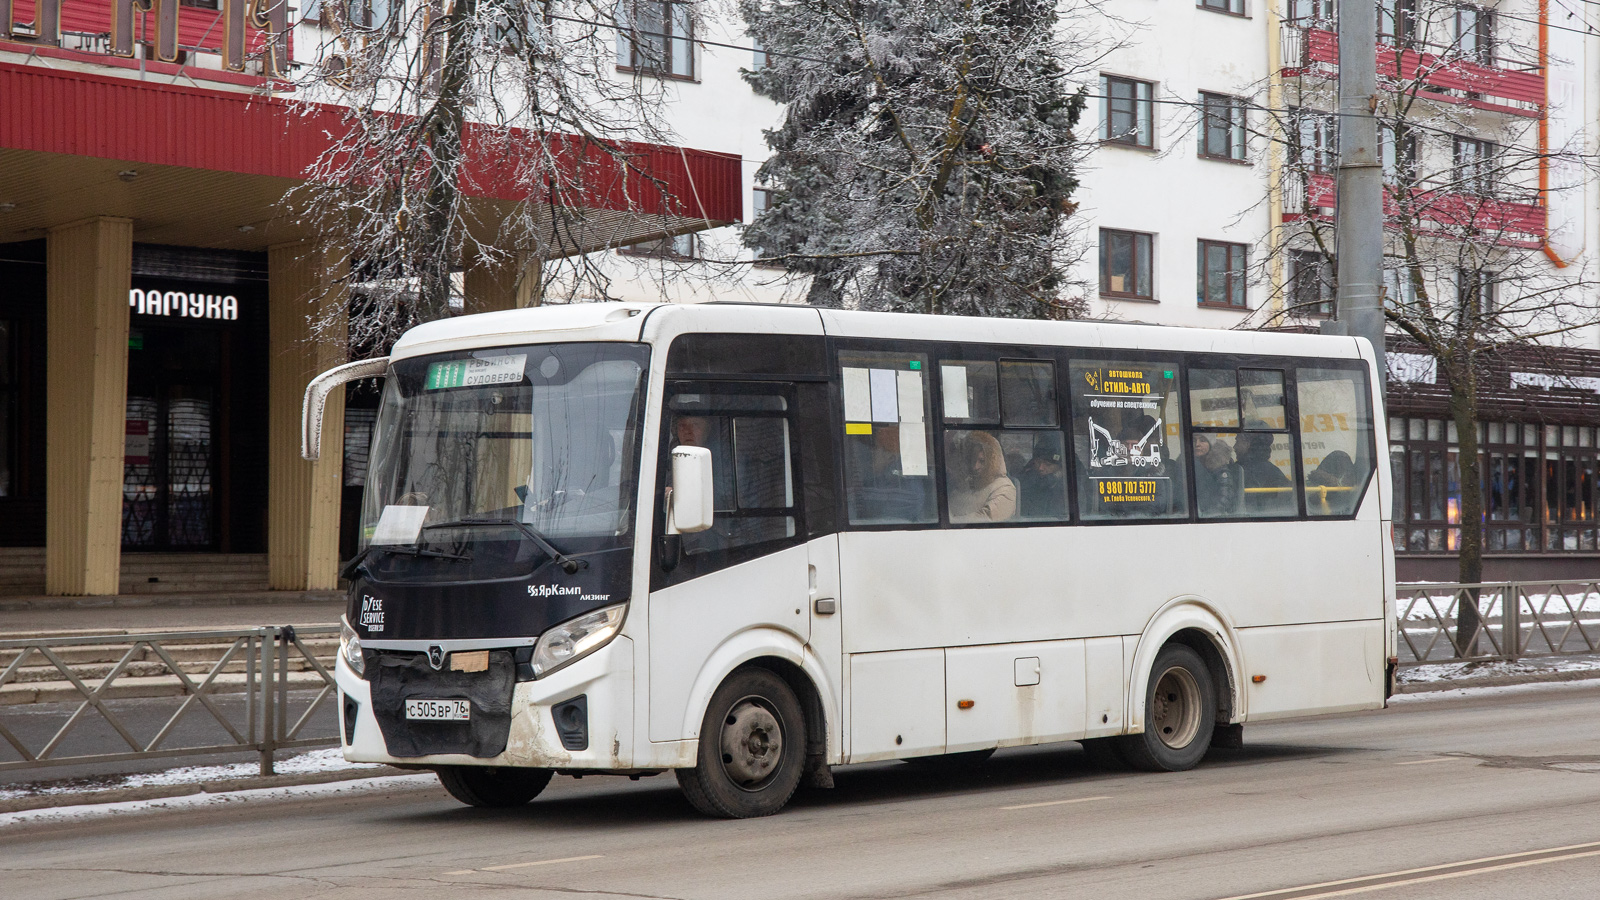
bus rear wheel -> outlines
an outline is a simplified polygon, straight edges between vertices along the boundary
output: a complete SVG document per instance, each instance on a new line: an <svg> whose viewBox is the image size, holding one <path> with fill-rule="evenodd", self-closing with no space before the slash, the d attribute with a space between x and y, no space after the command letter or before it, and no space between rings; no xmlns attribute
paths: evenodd
<svg viewBox="0 0 1600 900"><path fill-rule="evenodd" d="M804 768L805 728L801 707L792 690L779 676L763 668L749 668L734 673L714 693L700 732L697 765L691 769L678 769L675 774L687 799L700 813L721 818L746 818L772 815L783 808L796 790Z"/></svg>
<svg viewBox="0 0 1600 900"><path fill-rule="evenodd" d="M526 804L536 797L549 783L553 774L551 769L533 768L463 766L445 766L436 770L441 783L452 797L466 805L483 808L512 808Z"/></svg>
<svg viewBox="0 0 1600 900"><path fill-rule="evenodd" d="M1120 756L1134 768L1150 771L1184 771L1198 764L1209 748L1215 721L1215 694L1208 666L1195 650L1182 644L1169 644L1158 653L1147 685L1144 733L1124 736L1119 742Z"/></svg>

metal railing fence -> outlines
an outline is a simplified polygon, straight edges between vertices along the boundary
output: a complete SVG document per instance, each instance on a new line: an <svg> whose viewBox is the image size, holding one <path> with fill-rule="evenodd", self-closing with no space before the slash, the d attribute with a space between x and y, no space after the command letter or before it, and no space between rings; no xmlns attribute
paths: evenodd
<svg viewBox="0 0 1600 900"><path fill-rule="evenodd" d="M1502 660L1600 653L1600 580L1575 581L1507 582L1471 584L1399 584L1396 591L1399 644L1402 666L1452 662Z"/></svg>
<svg viewBox="0 0 1600 900"><path fill-rule="evenodd" d="M332 673L304 642L305 637L337 636L338 626L264 626L244 629L9 639L0 642L0 690L17 683L18 675L30 668L71 687L65 702L78 704L61 725L26 739L23 717L34 710L30 705L0 705L0 738L15 751L15 759L0 758L0 771L249 751L259 753L261 775L273 775L275 751L338 744L337 735L308 735L307 728L317 710L336 692ZM150 732L149 703L119 710L114 706L131 698L115 696L120 678L177 679L182 701L148 738L136 734ZM62 752L67 739L91 718L95 712L127 748L103 752ZM180 725L203 713L226 736L219 741L213 728L203 741L187 743L173 739ZM84 677L82 664L71 661L74 654L112 651L117 660L102 677ZM207 662L183 664L178 659L197 646L222 650L203 672L190 672ZM301 672L315 672L319 679L291 678L291 663ZM312 692L315 696L291 702L290 692Z"/></svg>
<svg viewBox="0 0 1600 900"><path fill-rule="evenodd" d="M305 640L337 636L338 626L264 626L244 629L4 639L0 643L0 690L20 687L18 675L32 669L34 678L50 678L65 702L77 705L59 726L25 728L23 718L36 714L36 703L0 704L0 737L15 753L0 753L0 771L239 752L258 753L261 775L273 774L276 751L337 745L338 734L311 734L313 717L336 692L332 673ZM1401 666L1600 653L1600 581L1397 584L1397 622ZM176 678L177 709L151 716L148 704L129 707L127 701L144 695L116 696L119 679ZM64 752L66 740L96 713L125 749ZM180 725L196 716L219 727L225 739L175 740ZM73 654L98 653L111 664L102 675L87 675ZM205 647L203 662L194 661L196 647Z"/></svg>

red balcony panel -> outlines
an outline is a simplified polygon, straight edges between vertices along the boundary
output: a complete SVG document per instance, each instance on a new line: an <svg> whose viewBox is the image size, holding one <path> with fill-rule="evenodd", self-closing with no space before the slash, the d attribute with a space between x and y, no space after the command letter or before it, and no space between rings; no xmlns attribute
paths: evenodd
<svg viewBox="0 0 1600 900"><path fill-rule="evenodd" d="M1526 116L1537 116L1545 101L1545 74L1537 69L1515 69L1465 60L1444 61L1439 55L1415 50L1399 50L1386 44L1379 44L1377 51L1378 74L1383 77L1412 79L1424 74L1426 84L1443 89L1473 93L1504 102L1439 95L1435 98L1442 102L1454 102ZM1291 72L1317 67L1330 68L1338 65L1338 40L1335 32L1320 28L1304 28L1302 32L1302 60L1286 60L1286 69Z"/></svg>
<svg viewBox="0 0 1600 900"><path fill-rule="evenodd" d="M1454 230L1473 229L1488 237L1497 237L1496 244L1532 249L1541 246L1546 234L1546 210L1542 205L1473 196L1467 193L1421 193L1417 197L1417 217L1426 223ZM1336 178L1332 173L1310 173L1305 180L1304 197L1285 197L1285 221L1296 221L1309 215L1323 221L1331 221L1337 205ZM1392 217L1400 213L1393 193L1386 189L1383 202L1385 216Z"/></svg>
<svg viewBox="0 0 1600 900"><path fill-rule="evenodd" d="M219 53L224 33L221 11L179 5L179 43L182 48L203 48L205 52ZM63 0L61 12L60 27L62 32L92 35L110 35L112 16L112 0ZM136 18L135 35L152 41L156 32L155 11L139 12ZM14 18L18 21L30 21L34 15L37 0L14 0ZM259 53L266 40L264 31L246 28L247 53Z"/></svg>

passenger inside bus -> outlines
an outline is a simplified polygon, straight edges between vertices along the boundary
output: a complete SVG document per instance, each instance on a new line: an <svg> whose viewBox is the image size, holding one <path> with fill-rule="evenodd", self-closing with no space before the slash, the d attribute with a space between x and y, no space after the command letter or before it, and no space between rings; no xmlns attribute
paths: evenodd
<svg viewBox="0 0 1600 900"><path fill-rule="evenodd" d="M1272 444L1279 435L1263 432L1242 432L1237 436L1235 447L1238 461L1243 477L1246 514L1265 516L1289 515L1294 513L1296 504L1292 482L1272 460Z"/></svg>
<svg viewBox="0 0 1600 900"><path fill-rule="evenodd" d="M1026 519L1062 519L1066 513L1066 487L1061 440L1058 432L1037 436L1034 441L1032 458L1023 466L1017 479L1021 514Z"/></svg>
<svg viewBox="0 0 1600 900"><path fill-rule="evenodd" d="M1220 435L1210 435L1196 433L1193 440L1195 491L1198 508L1201 516L1225 517L1238 513L1243 495L1243 475L1230 447Z"/></svg>
<svg viewBox="0 0 1600 900"><path fill-rule="evenodd" d="M933 521L937 519L932 494L932 479L923 475L904 475L900 426L876 423L869 434L857 434L847 437L847 483L846 497L851 522L859 524L883 524Z"/></svg>
<svg viewBox="0 0 1600 900"><path fill-rule="evenodd" d="M1013 519L1017 510L1017 487L1008 475L1005 459L1000 443L994 436L980 431L950 432L947 447L950 519L954 523L998 522Z"/></svg>

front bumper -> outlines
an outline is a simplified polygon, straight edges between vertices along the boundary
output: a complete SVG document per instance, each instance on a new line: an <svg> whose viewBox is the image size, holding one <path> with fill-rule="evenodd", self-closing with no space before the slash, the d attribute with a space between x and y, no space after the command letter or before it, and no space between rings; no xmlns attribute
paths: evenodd
<svg viewBox="0 0 1600 900"><path fill-rule="evenodd" d="M439 754L404 758L390 755L384 737L374 716L369 682L352 672L340 654L334 673L339 692L340 736L352 735L342 748L345 759L354 762L424 765L467 765L583 769L630 769L633 764L634 677L632 641L620 635L594 653L540 679L514 685L510 732L504 753L484 759L463 754ZM581 695L587 699L588 744L585 750L568 750L563 746L551 708ZM353 732L346 721L347 699L355 701L356 716ZM407 727L428 728L428 722L415 722Z"/></svg>

